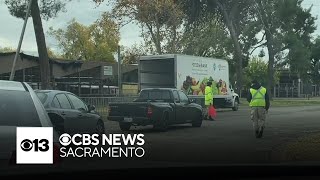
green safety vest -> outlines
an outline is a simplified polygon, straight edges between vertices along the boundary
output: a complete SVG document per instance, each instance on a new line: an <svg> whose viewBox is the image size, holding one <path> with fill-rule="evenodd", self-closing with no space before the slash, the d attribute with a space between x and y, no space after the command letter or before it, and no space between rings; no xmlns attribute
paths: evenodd
<svg viewBox="0 0 320 180"><path fill-rule="evenodd" d="M208 86L206 86L205 91L205 105L210 105L210 103L213 104L213 95L212 88Z"/></svg>
<svg viewBox="0 0 320 180"><path fill-rule="evenodd" d="M262 87L261 86L258 90L254 89L252 89L251 87L250 92L252 96L252 99L249 105L251 106L249 107L265 107L266 105L265 97L266 93L266 88Z"/></svg>

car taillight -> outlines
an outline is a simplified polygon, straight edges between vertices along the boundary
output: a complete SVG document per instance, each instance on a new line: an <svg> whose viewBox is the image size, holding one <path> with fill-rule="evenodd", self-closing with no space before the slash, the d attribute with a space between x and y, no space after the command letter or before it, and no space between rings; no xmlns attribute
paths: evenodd
<svg viewBox="0 0 320 180"><path fill-rule="evenodd" d="M61 163L62 160L59 154L60 150L60 148L59 144L55 143L54 142L53 149L53 164L57 164Z"/></svg>
<svg viewBox="0 0 320 180"><path fill-rule="evenodd" d="M9 161L9 165L16 165L16 151L12 151L12 153Z"/></svg>
<svg viewBox="0 0 320 180"><path fill-rule="evenodd" d="M148 107L147 112L147 117L150 118L151 118L151 117L153 113L152 108L150 107Z"/></svg>

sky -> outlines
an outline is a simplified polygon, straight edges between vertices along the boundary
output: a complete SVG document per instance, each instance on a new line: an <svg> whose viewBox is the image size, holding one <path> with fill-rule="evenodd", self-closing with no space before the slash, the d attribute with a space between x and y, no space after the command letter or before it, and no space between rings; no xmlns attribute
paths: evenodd
<svg viewBox="0 0 320 180"><path fill-rule="evenodd" d="M49 47L54 51L58 51L57 43L54 38L50 37L47 32L50 26L54 28L54 29L63 28L74 18L80 23L87 25L91 24L101 16L102 12L109 11L111 10L111 7L104 3L97 7L91 0L74 0L66 4L66 12L60 12L57 17L48 21L42 21L47 45ZM6 5L4 4L4 0L0 0L0 47L11 47L15 50L17 48L23 24L23 20L11 16ZM140 44L143 40L140 36L141 32L140 28L135 24L128 24L120 29L120 45L129 47L135 44L135 43ZM30 17L27 24L26 30L23 41L22 47L22 51L33 55L37 55L37 49L33 26L32 20ZM318 17L316 24L318 27L317 31L315 32L315 36L320 34L320 0L304 0L303 7L307 8L313 5L312 14L313 16Z"/></svg>

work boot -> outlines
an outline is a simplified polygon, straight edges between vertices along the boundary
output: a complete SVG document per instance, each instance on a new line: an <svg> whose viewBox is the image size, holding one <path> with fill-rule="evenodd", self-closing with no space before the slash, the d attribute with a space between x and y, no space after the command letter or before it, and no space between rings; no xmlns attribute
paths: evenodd
<svg viewBox="0 0 320 180"><path fill-rule="evenodd" d="M258 136L260 137L258 138L261 138L263 134L264 127L261 127L260 131Z"/></svg>
<svg viewBox="0 0 320 180"><path fill-rule="evenodd" d="M258 138L259 138L259 131L257 129L255 132L255 137Z"/></svg>

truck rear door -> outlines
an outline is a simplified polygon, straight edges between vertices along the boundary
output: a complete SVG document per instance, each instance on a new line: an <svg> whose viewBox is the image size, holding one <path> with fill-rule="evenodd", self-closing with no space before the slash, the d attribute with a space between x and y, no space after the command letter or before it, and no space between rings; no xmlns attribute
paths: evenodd
<svg viewBox="0 0 320 180"><path fill-rule="evenodd" d="M175 81L174 58L161 58L157 59L141 59L139 62L139 81L140 89L151 88L174 88L175 86Z"/></svg>

